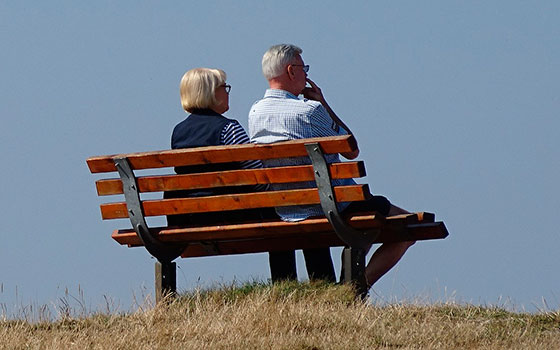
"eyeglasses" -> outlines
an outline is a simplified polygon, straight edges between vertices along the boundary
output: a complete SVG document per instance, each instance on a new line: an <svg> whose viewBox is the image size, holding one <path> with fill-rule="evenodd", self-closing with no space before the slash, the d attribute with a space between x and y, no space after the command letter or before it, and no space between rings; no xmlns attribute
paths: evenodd
<svg viewBox="0 0 560 350"><path fill-rule="evenodd" d="M309 71L310 66L308 65L292 64L289 65L294 66L301 66L303 71L306 73L310 72Z"/></svg>
<svg viewBox="0 0 560 350"><path fill-rule="evenodd" d="M223 84L225 85L221 85L220 87L224 87L224 88L226 92L227 93L229 94L231 90L231 85L227 84Z"/></svg>

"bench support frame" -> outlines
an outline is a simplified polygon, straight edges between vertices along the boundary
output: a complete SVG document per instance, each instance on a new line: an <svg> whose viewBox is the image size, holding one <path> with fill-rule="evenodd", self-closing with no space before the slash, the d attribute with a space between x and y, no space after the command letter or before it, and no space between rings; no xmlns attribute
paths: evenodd
<svg viewBox="0 0 560 350"><path fill-rule="evenodd" d="M164 262L164 263L157 261L155 264L155 293L156 304L159 304L163 301L169 301L173 299L176 295L176 262Z"/></svg>
<svg viewBox="0 0 560 350"><path fill-rule="evenodd" d="M367 294L368 288L365 278L365 258L371 244L380 234L380 229L375 229L364 231L358 231L346 224L339 212L332 187L331 177L329 173L329 168L319 143L310 143L305 145L308 154L311 159L320 199L321 206L324 213L336 233L343 242L347 245L344 249L342 259L343 268L342 269L341 280L345 283L350 283L354 284L357 294L364 298Z"/></svg>
<svg viewBox="0 0 560 350"><path fill-rule="evenodd" d="M363 248L368 248L372 242L380 235L380 229L374 229L363 231L359 231L346 224L339 212L332 187L331 179L328 166L320 146L318 143L311 143L305 145L307 151L311 160L319 194L321 207L324 213L334 230L343 242L352 247Z"/></svg>
<svg viewBox="0 0 560 350"><path fill-rule="evenodd" d="M114 162L117 169L123 185L123 190L127 206L128 213L132 226L148 252L158 260L155 267L155 284L156 304L165 299L167 296L176 294L176 264L171 262L180 255L185 248L184 244L180 246L170 244L166 244L161 242L151 235L145 219L137 183L136 178L128 160L126 157L115 158Z"/></svg>
<svg viewBox="0 0 560 350"><path fill-rule="evenodd" d="M354 286L357 294L362 298L366 297L369 289L367 283L365 276L365 259L368 251L360 248L344 247L342 255L342 263L341 280L345 283L352 283Z"/></svg>

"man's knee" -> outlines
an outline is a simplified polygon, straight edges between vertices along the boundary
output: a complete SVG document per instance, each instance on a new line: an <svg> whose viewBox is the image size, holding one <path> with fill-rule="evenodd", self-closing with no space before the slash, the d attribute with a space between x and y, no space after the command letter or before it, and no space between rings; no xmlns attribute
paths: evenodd
<svg viewBox="0 0 560 350"><path fill-rule="evenodd" d="M407 250L410 247L416 243L416 241L401 241L403 242L398 242L394 243L395 247L399 247L396 249L403 251L403 252Z"/></svg>
<svg viewBox="0 0 560 350"><path fill-rule="evenodd" d="M407 248L408 248L415 244L417 242L415 241L404 241L406 242L402 242L406 247Z"/></svg>

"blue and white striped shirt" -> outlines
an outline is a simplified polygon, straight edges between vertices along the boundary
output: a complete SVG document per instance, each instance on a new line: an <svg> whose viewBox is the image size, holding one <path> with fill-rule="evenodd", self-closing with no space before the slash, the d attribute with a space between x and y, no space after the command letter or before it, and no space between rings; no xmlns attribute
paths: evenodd
<svg viewBox="0 0 560 350"><path fill-rule="evenodd" d="M220 143L224 145L245 144L250 143L249 137L241 125L236 121L232 121L224 126L221 132L220 139ZM249 169L262 168L263 166L261 160L252 160L240 162L241 168L245 169Z"/></svg>
<svg viewBox="0 0 560 350"><path fill-rule="evenodd" d="M250 143L249 138L247 134L243 128L237 121L233 120L233 121L225 125L221 132L220 137L220 143L224 145L245 144ZM260 160L249 160L247 161L243 161L239 163L242 169L252 169L261 168L264 166ZM259 191L264 191L268 189L268 185L254 185L255 189Z"/></svg>
<svg viewBox="0 0 560 350"><path fill-rule="evenodd" d="M336 125L322 104L314 100L302 99L284 90L267 89L263 99L254 103L249 113L249 133L252 143L272 143L297 139L344 135L348 132ZM286 221L300 221L312 216L319 216L324 215L320 205L308 205L302 206L277 207L276 211L281 218ZM309 157L300 157L298 158L291 158L264 160L262 164L266 167L273 167L295 165L311 164ZM302 183L278 184L271 185L271 190L280 190L315 187L315 182L300 182ZM356 184L352 179L332 180L333 185L345 185ZM338 154L325 155L327 163L340 162ZM343 210L348 204L339 205L339 210Z"/></svg>

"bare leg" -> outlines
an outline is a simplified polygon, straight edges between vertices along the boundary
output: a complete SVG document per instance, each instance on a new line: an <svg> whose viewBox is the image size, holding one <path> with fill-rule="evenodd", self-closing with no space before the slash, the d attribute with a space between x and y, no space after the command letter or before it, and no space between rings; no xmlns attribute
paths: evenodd
<svg viewBox="0 0 560 350"><path fill-rule="evenodd" d="M408 242L384 243L375 251L366 268L365 274L368 287L370 287L392 268L401 258L409 247L416 243L413 241L406 241ZM409 212L401 208L392 205L391 209L389 212L389 216L409 213Z"/></svg>
<svg viewBox="0 0 560 350"><path fill-rule="evenodd" d="M409 247L415 243L413 240L408 242L386 243L381 245L375 252L366 267L365 275L369 288L376 282L396 264L401 258Z"/></svg>

